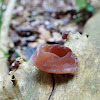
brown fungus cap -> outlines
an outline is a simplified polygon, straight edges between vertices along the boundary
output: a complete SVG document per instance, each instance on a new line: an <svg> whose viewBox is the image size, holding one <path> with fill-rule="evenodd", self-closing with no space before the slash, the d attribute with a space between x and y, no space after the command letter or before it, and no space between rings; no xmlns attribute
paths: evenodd
<svg viewBox="0 0 100 100"><path fill-rule="evenodd" d="M70 49L67 47L61 45L55 44L53 45L43 45L37 48L37 50L33 54L31 58L31 60L32 64L41 70L49 73L62 74L67 74L65 73L74 74L75 72L77 67L75 59L75 57L74 57L72 52L71 49Z"/></svg>

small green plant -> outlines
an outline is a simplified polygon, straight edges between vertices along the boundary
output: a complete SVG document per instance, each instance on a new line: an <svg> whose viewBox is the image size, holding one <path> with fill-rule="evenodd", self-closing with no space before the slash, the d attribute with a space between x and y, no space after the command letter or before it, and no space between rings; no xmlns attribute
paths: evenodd
<svg viewBox="0 0 100 100"><path fill-rule="evenodd" d="M83 20L84 19L80 16L81 17L76 17L75 20L75 22L79 22Z"/></svg>
<svg viewBox="0 0 100 100"><path fill-rule="evenodd" d="M11 51L16 54L17 57L21 57L20 54L17 53L14 49L10 48ZM22 57L23 61L27 61L24 57L23 59Z"/></svg>
<svg viewBox="0 0 100 100"><path fill-rule="evenodd" d="M1 39L1 30L2 22L3 12L3 8L4 0L1 0L1 4L0 11L0 41Z"/></svg>
<svg viewBox="0 0 100 100"><path fill-rule="evenodd" d="M10 57L10 54L5 51L4 49L0 48L0 50L3 54L5 56L0 57L0 59L6 58ZM20 54L19 54L13 49L8 47L12 52L16 54L17 57L21 57ZM23 61L27 61L24 57L23 59L22 57Z"/></svg>
<svg viewBox="0 0 100 100"><path fill-rule="evenodd" d="M0 59L7 58L10 56L8 53L1 48L0 47L0 51L4 54L4 56L0 58Z"/></svg>
<svg viewBox="0 0 100 100"><path fill-rule="evenodd" d="M77 5L76 11L79 12L84 9L85 9L89 12L93 12L94 10L94 5L93 7L90 3L90 0L76 0L76 7Z"/></svg>

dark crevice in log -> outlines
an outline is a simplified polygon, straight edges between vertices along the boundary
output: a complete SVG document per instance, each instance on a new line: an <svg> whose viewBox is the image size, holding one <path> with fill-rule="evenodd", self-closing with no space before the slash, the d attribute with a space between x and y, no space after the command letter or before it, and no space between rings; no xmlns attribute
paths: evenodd
<svg viewBox="0 0 100 100"><path fill-rule="evenodd" d="M53 85L51 93L48 100L50 100L51 97L54 91L55 85L55 81L54 74L50 74L52 75Z"/></svg>
<svg viewBox="0 0 100 100"><path fill-rule="evenodd" d="M17 82L17 81L14 75L12 76L12 80L11 80L14 86L16 86Z"/></svg>

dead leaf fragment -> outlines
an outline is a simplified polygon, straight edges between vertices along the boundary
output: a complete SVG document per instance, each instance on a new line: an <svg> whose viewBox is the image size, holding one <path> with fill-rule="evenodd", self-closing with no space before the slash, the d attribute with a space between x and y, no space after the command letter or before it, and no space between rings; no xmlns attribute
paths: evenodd
<svg viewBox="0 0 100 100"><path fill-rule="evenodd" d="M39 35L40 39L48 40L47 39L51 38L50 32L43 27L39 26L41 27L38 27L38 32L41 34Z"/></svg>

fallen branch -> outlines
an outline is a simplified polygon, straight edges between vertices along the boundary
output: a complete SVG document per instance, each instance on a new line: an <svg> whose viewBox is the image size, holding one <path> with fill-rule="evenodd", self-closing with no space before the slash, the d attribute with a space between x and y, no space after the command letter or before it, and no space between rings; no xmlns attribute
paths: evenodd
<svg viewBox="0 0 100 100"><path fill-rule="evenodd" d="M78 58L79 60L77 70L74 76L70 75L54 75L43 72L39 70L35 67L29 62L23 62L18 68L18 69L11 71L7 77L5 78L1 78L0 87L0 100L13 100L11 99L22 100L87 100L85 99L92 100L99 100L100 96L100 84L99 86L100 80L100 67L99 69L100 63L100 56L99 49L96 48L89 42L87 37L79 34L80 33L74 34L70 33L67 40L68 40L66 44L64 44L72 49L72 50Z"/></svg>

